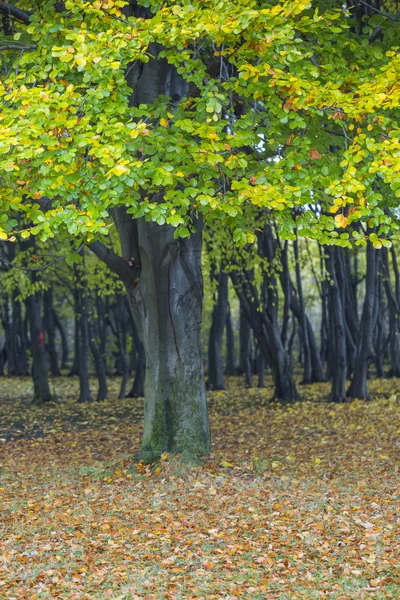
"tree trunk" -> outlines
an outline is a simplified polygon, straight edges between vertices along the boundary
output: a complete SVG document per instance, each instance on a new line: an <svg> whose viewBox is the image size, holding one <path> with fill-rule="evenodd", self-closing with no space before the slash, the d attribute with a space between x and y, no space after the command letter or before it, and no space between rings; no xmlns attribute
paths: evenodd
<svg viewBox="0 0 400 600"><path fill-rule="evenodd" d="M239 333L240 341L240 367L241 371L245 376L245 383L246 387L252 387L251 350L251 328L249 323L242 308L241 307L240 318L240 329Z"/></svg>
<svg viewBox="0 0 400 600"><path fill-rule="evenodd" d="M80 392L78 402L81 403L91 402L92 398L90 389L89 376L89 340L88 309L88 294L83 249L82 252L82 264L78 267L74 264L75 278L75 283L77 295L77 303L76 307L78 311L76 318L76 323L78 327L78 341L77 356L79 356L78 371L79 376Z"/></svg>
<svg viewBox="0 0 400 600"><path fill-rule="evenodd" d="M61 364L60 371L67 369L69 354L69 349L68 338L63 324L56 311L54 312L55 325L59 332L61 340L61 347L62 351L61 360Z"/></svg>
<svg viewBox="0 0 400 600"><path fill-rule="evenodd" d="M367 386L368 368L373 356L373 320L375 300L375 289L377 272L378 256L370 241L368 242L366 251L367 265L365 295L360 326L360 336L355 364L355 369L351 383L347 392L347 396L351 398L370 399Z"/></svg>
<svg viewBox="0 0 400 600"><path fill-rule="evenodd" d="M53 298L51 289L49 289L44 292L44 327L47 334L47 347L49 358L51 375L57 378L60 374L56 344L56 321L54 315Z"/></svg>
<svg viewBox="0 0 400 600"><path fill-rule="evenodd" d="M222 341L225 324L228 305L228 274L223 272L221 267L220 273L211 275L218 282L216 301L213 308L212 317L212 323L209 335L208 360L208 378L207 385L210 390L220 390L224 389L224 376L222 358Z"/></svg>
<svg viewBox="0 0 400 600"><path fill-rule="evenodd" d="M303 294L300 266L300 261L298 247L298 241L297 239L293 241L295 260L296 281L300 313L299 316L299 320L300 326L304 360L303 365L303 377L302 384L309 384L313 382L312 375L311 354L309 340L308 329Z"/></svg>
<svg viewBox="0 0 400 600"><path fill-rule="evenodd" d="M126 285L129 302L146 352L146 368L144 410L144 431L140 455L142 459L152 461L164 452L180 453L188 459L208 453L210 448L210 436L200 340L203 292L201 269L202 236L199 230L188 239L174 238L175 229L171 226L147 222L143 219L132 220L123 208L117 208L112 212L121 242L122 252L132 266L127 268L132 275L130 280L126 266L109 253L99 252L112 268L118 269ZM161 96L170 96L176 103L187 95L189 86L177 72L176 67L157 57L162 47L151 43L148 53L153 56L148 62L132 65L125 78L133 91L131 101L133 105L152 104ZM146 8L145 16L150 16Z"/></svg>
<svg viewBox="0 0 400 600"><path fill-rule="evenodd" d="M331 279L331 285L329 286L330 298L330 303L332 318L332 330L331 344L333 344L332 353L332 383L330 397L330 401L335 402L344 402L346 398L347 353L346 350L346 337L342 299L336 274L335 264L337 257L337 248L333 247L327 247L326 252L326 267Z"/></svg>
<svg viewBox="0 0 400 600"><path fill-rule="evenodd" d="M390 277L390 271L389 266L388 253L386 248L382 248L382 263L384 283L389 312L389 333L390 355L390 360L391 366L388 375L390 377L400 377L400 308L398 303L397 294L393 290ZM395 265L396 255L392 253L392 259L394 255L394 261L393 265ZM395 281L397 289L397 277Z"/></svg>
<svg viewBox="0 0 400 600"><path fill-rule="evenodd" d="M133 317L131 320L132 324L132 328L133 344L137 350L137 354L135 364L135 375L132 387L130 391L126 396L135 398L144 396L144 384L145 380L146 358L144 347L142 343L135 323Z"/></svg>
<svg viewBox="0 0 400 600"><path fill-rule="evenodd" d="M37 404L41 404L52 401L52 396L50 390L48 376L48 368L45 349L45 340L43 324L41 312L41 305L40 292L36 293L28 297L26 301L30 330L32 357L32 375L34 387L34 392L33 403Z"/></svg>
<svg viewBox="0 0 400 600"><path fill-rule="evenodd" d="M233 375L236 373L235 356L235 339L232 322L232 317L229 302L228 303L226 318L226 324L225 322L226 330L226 362L225 375Z"/></svg>
<svg viewBox="0 0 400 600"><path fill-rule="evenodd" d="M152 461L164 452L180 453L188 458L209 453L210 438L200 341L203 289L201 270L201 230L184 240L174 238L174 228L166 225L161 226L141 220L131 221L123 211L117 211L115 216L124 255L135 259L140 265L140 281L133 280L127 287L128 297L146 354L145 405L144 432L140 456L145 460Z"/></svg>

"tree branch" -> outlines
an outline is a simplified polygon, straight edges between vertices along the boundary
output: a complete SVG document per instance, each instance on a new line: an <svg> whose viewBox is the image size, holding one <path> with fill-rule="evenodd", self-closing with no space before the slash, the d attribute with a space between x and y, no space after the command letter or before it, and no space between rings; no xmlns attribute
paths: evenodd
<svg viewBox="0 0 400 600"><path fill-rule="evenodd" d="M88 244L87 245L92 252L101 260L117 275L121 278L125 285L134 285L136 279L139 277L140 271L138 267L134 265L130 265L126 260L116 254L109 248L99 241L95 241Z"/></svg>
<svg viewBox="0 0 400 600"><path fill-rule="evenodd" d="M0 46L0 51L7 50L18 50L22 52L33 50L37 48L37 45L27 45L17 44L16 42L8 43L8 42Z"/></svg>
<svg viewBox="0 0 400 600"><path fill-rule="evenodd" d="M30 23L31 16L33 13L22 10L14 7L9 4L4 2L0 0L0 13L10 16L27 25Z"/></svg>

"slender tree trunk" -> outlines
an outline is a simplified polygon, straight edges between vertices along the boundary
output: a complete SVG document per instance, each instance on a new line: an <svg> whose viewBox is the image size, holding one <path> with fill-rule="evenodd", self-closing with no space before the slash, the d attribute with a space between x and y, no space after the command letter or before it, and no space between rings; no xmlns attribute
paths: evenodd
<svg viewBox="0 0 400 600"><path fill-rule="evenodd" d="M76 322L78 325L78 350L79 362L78 366L79 374L80 391L78 403L86 403L92 401L89 379L89 329L88 320L89 316L88 312L88 295L85 264L85 259L83 249L82 251L82 264L78 267L74 264L76 291L77 289L78 305L77 303L78 313Z"/></svg>
<svg viewBox="0 0 400 600"><path fill-rule="evenodd" d="M89 318L88 326L89 336L89 343L93 358L95 364L96 374L98 381L99 386L96 401L103 401L107 399L108 395L108 390L106 370L105 365L104 358L101 353L99 346L96 339L96 335L94 325L91 318Z"/></svg>
<svg viewBox="0 0 400 600"><path fill-rule="evenodd" d="M126 396L135 398L144 396L145 371L146 369L146 356L144 347L140 339L138 331L135 323L133 317L131 320L132 325L132 329L133 343L137 351L137 354L135 364L135 375L132 387L130 391Z"/></svg>
<svg viewBox="0 0 400 600"><path fill-rule="evenodd" d="M353 398L366 399L370 399L367 384L368 371L369 365L373 357L373 320L375 297L375 289L377 272L378 256L371 243L368 242L366 251L367 265L365 295L360 327L360 336L355 364L355 369L351 383L347 392L347 396Z"/></svg>
<svg viewBox="0 0 400 600"><path fill-rule="evenodd" d="M242 372L245 376L245 383L246 387L252 387L251 350L251 328L243 310L241 308L240 317L240 329L239 333L240 339L240 367Z"/></svg>
<svg viewBox="0 0 400 600"><path fill-rule="evenodd" d="M236 373L235 354L235 339L232 321L231 311L229 301L226 316L226 324L225 322L226 330L226 362L225 375L233 375Z"/></svg>
<svg viewBox="0 0 400 600"><path fill-rule="evenodd" d="M264 278L263 287L263 300L264 310L260 310L261 306L258 293L254 281L254 274L244 269L243 271L231 270L230 276L239 299L241 307L263 352L266 362L270 366L275 386L274 397L285 403L294 402L298 397L296 386L292 373L289 358L283 345L278 320L279 301L276 276L273 269L276 250L276 244L270 226L266 224L263 234L259 236L259 252L268 262L268 266L263 273Z"/></svg>
<svg viewBox="0 0 400 600"><path fill-rule="evenodd" d="M68 337L66 333L65 328L63 324L56 311L54 311L55 326L58 330L60 335L61 341L61 348L62 352L61 357L61 364L60 371L67 369L69 356L69 348Z"/></svg>
<svg viewBox="0 0 400 600"><path fill-rule="evenodd" d="M217 281L217 297L213 308L212 317L212 322L209 335L208 362L208 380L207 384L209 389L214 390L220 390L224 389L224 375L222 359L222 342L228 305L228 274L223 272L222 266L220 272L212 277Z"/></svg>
<svg viewBox="0 0 400 600"><path fill-rule="evenodd" d="M258 387L260 388L264 388L265 386L265 359L262 351L260 347L259 349L258 347L256 357L257 355L257 365L258 383Z"/></svg>
<svg viewBox="0 0 400 600"><path fill-rule="evenodd" d="M332 384L331 388L330 401L335 402L344 402L346 398L347 353L346 350L346 335L344 319L344 314L341 295L336 274L335 261L337 258L337 248L331 246L326 248L326 267L331 279L331 285L329 286L330 298L330 305L332 314L333 336L331 339L333 359L332 362Z"/></svg>
<svg viewBox="0 0 400 600"><path fill-rule="evenodd" d="M56 343L56 321L54 316L53 297L51 289L49 289L44 292L44 327L47 334L47 347L49 358L51 375L54 377L58 377L60 373Z"/></svg>
<svg viewBox="0 0 400 600"><path fill-rule="evenodd" d="M288 263L288 241L285 241L282 251L282 260L281 283L284 296L284 302L281 335L282 343L286 348L287 342L290 317L290 311L292 296L292 287Z"/></svg>
<svg viewBox="0 0 400 600"><path fill-rule="evenodd" d="M393 290L390 278L389 262L387 248L381 249L382 255L382 264L384 285L387 299L389 314L389 333L390 355L390 370L387 376L394 377L400 377L400 309L395 292Z"/></svg>
<svg viewBox="0 0 400 600"><path fill-rule="evenodd" d="M52 400L48 377L48 368L45 349L45 340L43 322L41 312L41 302L40 293L36 292L27 298L26 303L30 328L31 345L32 355L32 375L34 387L34 392L33 403L38 404L43 404Z"/></svg>
<svg viewBox="0 0 400 600"><path fill-rule="evenodd" d="M298 241L297 239L293 241L295 260L296 283L297 287L300 312L300 319L301 335L304 359L303 368L303 379L302 383L308 384L313 382L312 373L311 355L308 332L309 330L307 322L303 294L298 245Z"/></svg>

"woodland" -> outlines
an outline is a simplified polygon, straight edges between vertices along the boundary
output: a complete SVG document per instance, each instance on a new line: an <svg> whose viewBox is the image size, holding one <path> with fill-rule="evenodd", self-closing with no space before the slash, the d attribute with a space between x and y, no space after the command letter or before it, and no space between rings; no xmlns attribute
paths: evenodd
<svg viewBox="0 0 400 600"><path fill-rule="evenodd" d="M200 598L398 598L400 591L399 551L400 349L400 51L400 7L396 0L321 1L236 0L89 0L0 0L0 598Z"/></svg>

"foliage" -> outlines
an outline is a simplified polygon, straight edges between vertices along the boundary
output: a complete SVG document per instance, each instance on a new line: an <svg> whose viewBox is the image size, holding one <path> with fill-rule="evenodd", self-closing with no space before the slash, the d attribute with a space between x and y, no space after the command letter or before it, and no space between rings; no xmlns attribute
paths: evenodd
<svg viewBox="0 0 400 600"><path fill-rule="evenodd" d="M295 231L324 242L350 246L351 234L357 243L365 243L366 232L358 227L346 230L352 222L363 221L376 228L374 246L390 245L389 237L397 233L396 200L400 193L399 130L399 60L394 21L377 14L363 21L361 33L355 26L353 14L340 3L299 1L271 2L213 0L140 3L153 11L151 18L125 16L124 1L65 2L65 10L57 11L53 0L37 6L27 31L15 33L14 41L22 50L5 50L14 65L2 75L0 89L3 111L0 117L1 238L39 234L43 240L65 228L73 235L84 235L88 240L109 230L108 213L113 206L124 204L133 215L177 227L176 236L189 236L193 212L202 213L209 223L222 223L233 232L233 241L244 244L253 241L254 210L267 209L277 222L282 237L293 237ZM157 52L190 86L182 101L160 95L154 105L132 103L128 74L138 63L147 64ZM45 215L39 203L44 197L52 200L52 208ZM24 224L9 216L12 211L25 216Z"/></svg>

